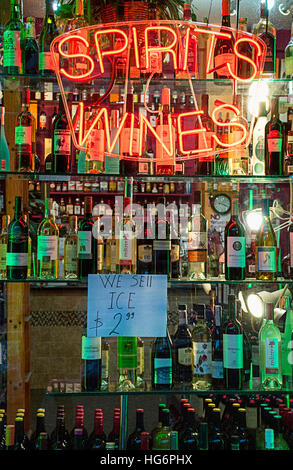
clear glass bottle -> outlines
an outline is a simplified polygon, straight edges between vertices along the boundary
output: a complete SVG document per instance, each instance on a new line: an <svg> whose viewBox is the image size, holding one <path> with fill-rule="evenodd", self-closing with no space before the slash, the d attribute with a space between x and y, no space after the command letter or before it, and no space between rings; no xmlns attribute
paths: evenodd
<svg viewBox="0 0 293 470"><path fill-rule="evenodd" d="M277 245L276 238L270 219L269 200L265 198L265 193L264 196L264 214L262 226L257 234L255 243L256 265L256 280L275 280L277 277Z"/></svg>
<svg viewBox="0 0 293 470"><path fill-rule="evenodd" d="M118 353L117 358L119 374L118 391L129 391L134 390L137 382L136 376L137 376L137 337L118 337Z"/></svg>
<svg viewBox="0 0 293 470"><path fill-rule="evenodd" d="M201 210L201 203L192 205L192 213L188 222L188 278L192 280L207 279L208 241L207 236L207 222Z"/></svg>
<svg viewBox="0 0 293 470"><path fill-rule="evenodd" d="M8 226L10 222L10 217L9 215L6 215L2 216L2 228L0 236L0 279L6 279L7 275L7 266L6 261L8 238Z"/></svg>
<svg viewBox="0 0 293 470"><path fill-rule="evenodd" d="M54 217L52 214L52 205L53 201L50 197L45 200L45 217L38 227L37 234L37 267L38 277L41 279L58 279L59 241L58 242L59 235L59 230Z"/></svg>
<svg viewBox="0 0 293 470"><path fill-rule="evenodd" d="M101 390L105 390L105 391L109 390L109 379L110 375L109 371L110 349L110 343L104 340L102 342L102 349L101 356L102 360L101 369Z"/></svg>
<svg viewBox="0 0 293 470"><path fill-rule="evenodd" d="M36 137L35 139L36 125L35 118L29 110L30 106L30 89L26 88L24 91L24 100L21 112L17 116L15 130L15 171L28 172L34 171Z"/></svg>
<svg viewBox="0 0 293 470"><path fill-rule="evenodd" d="M78 251L78 246L77 223L77 216L69 216L69 231L67 236L66 236L64 248L64 273L65 279L78 279L79 274Z"/></svg>
<svg viewBox="0 0 293 470"><path fill-rule="evenodd" d="M212 380L211 370L212 362L212 341L211 332L206 322L206 310L205 305L198 305L193 307L196 311L196 324L192 332L193 354L193 388L199 390L205 390L211 388Z"/></svg>
<svg viewBox="0 0 293 470"><path fill-rule="evenodd" d="M286 78L291 78L293 74L293 18L292 16L291 31L291 37L285 49L285 74Z"/></svg>
<svg viewBox="0 0 293 470"><path fill-rule="evenodd" d="M281 339L281 334L279 329L274 322L274 304L270 303L265 303L265 322L262 326L259 332L259 345L260 367L260 379L262 388L268 390L279 390L282 386L282 362Z"/></svg>

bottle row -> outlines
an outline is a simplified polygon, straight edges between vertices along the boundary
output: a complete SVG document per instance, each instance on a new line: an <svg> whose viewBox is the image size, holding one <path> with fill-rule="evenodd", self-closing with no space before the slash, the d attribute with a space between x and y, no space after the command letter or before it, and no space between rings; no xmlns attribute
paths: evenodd
<svg viewBox="0 0 293 470"><path fill-rule="evenodd" d="M126 447L127 451L166 450L195 451L202 450L218 451L253 450L293 450L293 413L284 400L280 398L271 402L262 398L255 400L244 400L240 397L218 397L212 396L203 400L203 412L196 411L189 402L187 398L182 398L179 403L179 408L162 403L158 404L158 421L152 430L146 431L144 421L144 409L140 408L136 409L136 423L133 431L128 433ZM120 449L120 408L115 408L113 414L113 428L107 435L104 430L104 414L101 408L95 409L93 430L89 433L85 422L83 405L77 405L75 411L75 420L72 430L68 431L65 420L65 410L64 405L58 405L56 415L56 425L52 433L46 432L46 409L38 409L36 415L36 423L34 432L26 433L24 429L24 420L25 410L21 409L17 411L14 425L7 423L5 410L0 410L0 450L22 450L26 451L51 450L90 450L94 451L115 450ZM255 430L248 426L248 413L256 406L260 417Z"/></svg>

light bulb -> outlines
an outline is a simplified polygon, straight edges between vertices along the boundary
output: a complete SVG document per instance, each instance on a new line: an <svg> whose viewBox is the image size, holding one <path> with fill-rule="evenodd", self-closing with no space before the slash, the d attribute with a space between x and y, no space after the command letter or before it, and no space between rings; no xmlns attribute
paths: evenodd
<svg viewBox="0 0 293 470"><path fill-rule="evenodd" d="M268 111L269 105L269 88L267 83L263 80L259 80L257 81L253 81L249 89L249 100L248 107L250 114L256 117L258 116L259 110L259 103L262 102L266 102L266 108Z"/></svg>
<svg viewBox="0 0 293 470"><path fill-rule="evenodd" d="M249 312L250 310L251 315L255 317L256 318L260 318L263 316L264 312L264 304L261 298L256 294L249 294L246 301Z"/></svg>
<svg viewBox="0 0 293 470"><path fill-rule="evenodd" d="M253 231L257 232L259 230L261 226L263 221L263 217L260 211L258 210L254 210L256 211L249 211L246 216L246 223L250 230Z"/></svg>

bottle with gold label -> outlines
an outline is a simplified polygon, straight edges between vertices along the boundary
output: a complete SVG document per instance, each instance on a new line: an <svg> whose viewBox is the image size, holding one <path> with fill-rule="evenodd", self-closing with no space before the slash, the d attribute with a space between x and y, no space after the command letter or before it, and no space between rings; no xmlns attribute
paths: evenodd
<svg viewBox="0 0 293 470"><path fill-rule="evenodd" d="M65 240L64 253L64 273L65 279L78 279L78 247L77 224L77 216L69 216L69 232Z"/></svg>
<svg viewBox="0 0 293 470"><path fill-rule="evenodd" d="M10 223L10 217L9 215L6 215L2 216L2 230L0 236L0 279L6 279L7 273L6 257L7 251L8 235L8 231L7 231L9 223Z"/></svg>

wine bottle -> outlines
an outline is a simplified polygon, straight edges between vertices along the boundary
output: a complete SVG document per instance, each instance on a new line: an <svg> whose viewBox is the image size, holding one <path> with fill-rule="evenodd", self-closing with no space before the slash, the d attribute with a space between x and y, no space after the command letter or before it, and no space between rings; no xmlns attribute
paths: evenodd
<svg viewBox="0 0 293 470"><path fill-rule="evenodd" d="M292 176L293 172L293 131L289 130L287 133L287 147L285 155L284 169L284 173L285 175Z"/></svg>
<svg viewBox="0 0 293 470"><path fill-rule="evenodd" d="M36 124L34 116L29 112L30 102L30 88L25 88L25 97L21 112L18 115L16 119L15 136L15 171L29 172L34 171L35 165L35 148L36 140L35 136Z"/></svg>
<svg viewBox="0 0 293 470"><path fill-rule="evenodd" d="M283 123L279 120L279 98L274 97L271 102L271 119L267 123L265 127L265 173L268 175L282 175L283 171L283 165L285 138L285 134L284 127Z"/></svg>
<svg viewBox="0 0 293 470"><path fill-rule="evenodd" d="M171 389L173 385L172 362L172 345L168 330L167 331L166 337L157 337L152 346L151 359L152 388L155 390L167 389Z"/></svg>
<svg viewBox="0 0 293 470"><path fill-rule="evenodd" d="M219 408L213 408L210 419L211 421L210 425L209 442L209 450L213 450L217 451L226 449L225 448L225 439L224 434L221 428L221 421L220 412L221 412Z"/></svg>
<svg viewBox="0 0 293 470"><path fill-rule="evenodd" d="M91 131L88 139L86 145L87 149L85 159L86 157L86 173L103 173L105 170L105 135L104 122L102 118L100 118ZM91 113L85 124L86 132L91 126L95 120L100 110L97 104L93 104ZM96 99L99 101L99 95Z"/></svg>
<svg viewBox="0 0 293 470"><path fill-rule="evenodd" d="M154 259L154 274L165 274L170 275L170 259L171 247L170 230L170 226L169 222L166 217L165 208L165 200L160 198L158 200L158 213L155 217L155 237L153 241Z"/></svg>
<svg viewBox="0 0 293 470"><path fill-rule="evenodd" d="M142 409L137 409L136 412L136 426L133 432L128 437L126 449L132 451L139 450L141 445L141 433L145 430L144 427L144 410Z"/></svg>
<svg viewBox="0 0 293 470"><path fill-rule="evenodd" d="M233 72L235 73L235 57L233 49L234 39L232 35L231 39L225 38L218 38L215 46L214 53L214 66L216 69L214 72L214 79L226 79L231 78L227 65L229 63ZM226 27L230 28L230 0L222 0L222 26L221 30L224 32L227 32Z"/></svg>
<svg viewBox="0 0 293 470"><path fill-rule="evenodd" d="M199 426L199 450L208 450L208 423L204 422L201 422Z"/></svg>
<svg viewBox="0 0 293 470"><path fill-rule="evenodd" d="M1 226L2 228L0 236L0 279L6 279L7 275L7 255L8 233L8 228L10 221L10 217L9 215L5 215L3 216L2 217L2 222Z"/></svg>
<svg viewBox="0 0 293 470"><path fill-rule="evenodd" d="M53 145L52 152L54 156L54 173L65 173L70 170L71 140L71 136L69 126L66 115L62 98L60 93L59 100L59 106L58 113L54 121L53 128Z"/></svg>
<svg viewBox="0 0 293 470"><path fill-rule="evenodd" d="M262 326L259 332L259 345L260 367L260 379L262 388L268 390L279 390L282 386L282 362L281 339L281 334L279 329L274 322L274 304L270 303L265 303L265 322Z"/></svg>
<svg viewBox="0 0 293 470"><path fill-rule="evenodd" d="M162 88L162 107L159 120L156 131L161 140L170 151L171 155L168 154L158 139L156 141L156 174L175 174L175 128L173 124L169 122L170 116L170 88Z"/></svg>
<svg viewBox="0 0 293 470"><path fill-rule="evenodd" d="M8 146L5 134L5 109L3 99L3 94L4 93L0 92L0 144L0 171L10 171L10 155Z"/></svg>
<svg viewBox="0 0 293 470"><path fill-rule="evenodd" d="M171 450L171 438L170 417L170 411L167 407L162 410L162 426L160 429L155 435L153 439L152 450Z"/></svg>
<svg viewBox="0 0 293 470"><path fill-rule="evenodd" d="M181 451L194 451L199 449L199 437L197 429L197 426L195 418L195 408L189 408L187 414L187 420L186 427L179 437L179 447Z"/></svg>
<svg viewBox="0 0 293 470"><path fill-rule="evenodd" d="M161 403L158 406L158 421L155 427L151 432L151 436L153 441L158 431L159 433L162 427L163 414L163 410L167 408L167 407L165 404Z"/></svg>
<svg viewBox="0 0 293 470"><path fill-rule="evenodd" d="M137 237L137 274L152 274L154 271L154 263L153 240L153 234L152 221L148 210L147 212L146 219L144 222L143 233Z"/></svg>
<svg viewBox="0 0 293 470"><path fill-rule="evenodd" d="M29 442L24 430L24 422L23 417L16 417L15 421L15 425L14 450L20 451L24 451L29 450Z"/></svg>
<svg viewBox="0 0 293 470"><path fill-rule="evenodd" d="M178 224L176 220L178 217L177 208L172 208L169 213L169 222L171 230L170 236L171 240L170 263L170 279L179 279L181 276L181 264L180 257L181 239L180 234L178 228Z"/></svg>
<svg viewBox="0 0 293 470"><path fill-rule="evenodd" d="M252 169L253 175L265 175L265 129L268 121L267 118L266 102L259 102L259 108L258 117L253 131L252 144L253 149L252 162Z"/></svg>
<svg viewBox="0 0 293 470"><path fill-rule="evenodd" d="M52 214L52 205L53 201L50 197L45 200L45 217L38 227L37 236L37 259L38 265L37 270L39 279L58 279L58 274L59 246L58 240L59 234L59 230L54 217Z"/></svg>
<svg viewBox="0 0 293 470"><path fill-rule="evenodd" d="M54 38L57 36L58 32L55 20L54 12L53 7L53 2L50 0L46 0L46 14L44 24L40 34L39 43L39 51L40 49L39 58L39 68L40 74L44 76L52 75L55 69L53 61L50 50L50 46ZM55 52L55 57L58 58L58 57Z"/></svg>
<svg viewBox="0 0 293 470"><path fill-rule="evenodd" d="M173 340L174 361L173 364L174 384L178 387L191 387L192 382L193 362L193 356L192 341L191 334L187 326L187 306L182 304L178 305L178 310L179 322L177 330L174 335Z"/></svg>
<svg viewBox="0 0 293 470"><path fill-rule="evenodd" d="M65 239L64 250L64 273L65 279L78 279L79 274L78 267L79 269L78 258L78 246L77 223L77 216L73 215L69 217L69 230L67 235Z"/></svg>
<svg viewBox="0 0 293 470"><path fill-rule="evenodd" d="M286 78L292 78L293 72L293 19L292 17L291 26L291 36L289 41L285 49L285 74Z"/></svg>
<svg viewBox="0 0 293 470"><path fill-rule="evenodd" d="M75 422L73 427L70 433L70 440L71 448L74 448L74 441L75 431L80 429L81 433L77 433L82 436L79 438L81 442L80 443L82 449L86 449L86 444L88 440L88 433L86 428L84 424L84 406L82 405L78 405L76 406L75 415Z"/></svg>
<svg viewBox="0 0 293 470"><path fill-rule="evenodd" d="M214 325L212 329L212 387L216 389L220 389L224 388L223 360L223 333L221 324L222 318L222 307L219 305L215 305L214 312Z"/></svg>
<svg viewBox="0 0 293 470"><path fill-rule="evenodd" d="M93 234L94 221L92 217L92 197L85 197L85 212L84 219L80 223L78 233L78 247L79 269L79 274L81 279L87 278L89 274L95 274L97 269L97 241Z"/></svg>
<svg viewBox="0 0 293 470"><path fill-rule="evenodd" d="M269 13L267 2L267 0L261 0L260 7L260 20L253 31L253 33L266 43L266 51L263 68L262 75L263 78L273 78L276 71L276 29L268 19Z"/></svg>
<svg viewBox="0 0 293 470"><path fill-rule="evenodd" d="M113 427L111 431L108 436L108 440L109 442L113 442L115 446L115 449L119 449L120 428L120 411L119 409L115 409L114 411L113 420Z"/></svg>
<svg viewBox="0 0 293 470"><path fill-rule="evenodd" d="M26 74L32 74L30 75L38 74L39 68L39 49L38 44L36 40L35 23L35 17L26 17L26 34L24 48L24 70Z"/></svg>
<svg viewBox="0 0 293 470"><path fill-rule="evenodd" d="M97 413L96 409L94 420L94 430L92 434L89 438L87 445L87 448L92 450L96 450L96 451L105 449L106 443L106 435L103 429L103 412Z"/></svg>
<svg viewBox="0 0 293 470"><path fill-rule="evenodd" d="M231 438L232 440L232 436L238 436L239 442L239 450L243 451L246 450L251 450L251 444L250 440L251 440L247 430L246 423L246 409L244 408L239 407L235 414L234 427L233 425Z"/></svg>
<svg viewBox="0 0 293 470"><path fill-rule="evenodd" d="M136 251L135 226L134 220L132 218L132 201L131 196L132 186L131 181L126 179L124 188L123 207L123 213L122 220L119 221L119 240L117 240L116 249L116 272L120 274L135 274L136 270L136 258L137 260Z"/></svg>
<svg viewBox="0 0 293 470"><path fill-rule="evenodd" d="M201 202L192 205L192 213L188 222L188 278L193 280L207 279L208 242L207 235L207 222L201 210Z"/></svg>
<svg viewBox="0 0 293 470"><path fill-rule="evenodd" d="M110 345L105 339L102 343L101 360L102 358L101 369L101 390L105 390L107 391L109 390L110 378L109 368L110 354Z"/></svg>
<svg viewBox="0 0 293 470"><path fill-rule="evenodd" d="M238 58L237 65L237 75L243 79L249 79L252 75L252 67L251 65L247 60L243 60ZM238 50L241 55L245 56L252 61L253 57L253 49L249 43L241 43L243 44L239 44L239 48ZM239 18L239 31L246 33L247 31L247 18ZM243 34L239 37L241 38L246 37L248 36Z"/></svg>
<svg viewBox="0 0 293 470"><path fill-rule="evenodd" d="M52 432L50 437L50 441L51 445L50 446L51 450L66 450L70 448L71 442L70 436L65 426L65 414L63 405L57 405L56 422L56 427Z"/></svg>
<svg viewBox="0 0 293 470"><path fill-rule="evenodd" d="M229 293L228 298L228 318L223 327L223 364L224 372L225 388L230 389L241 389L243 382L243 329L236 317L236 309L235 296Z"/></svg>
<svg viewBox="0 0 293 470"><path fill-rule="evenodd" d="M193 354L193 389L204 390L211 388L212 378L211 374L212 352L211 332L206 322L206 310L205 305L199 305L195 308L194 304L194 310L196 310L196 324L192 332Z"/></svg>
<svg viewBox="0 0 293 470"><path fill-rule="evenodd" d="M10 0L10 18L5 26L3 38L3 67L4 73L9 74L13 74L17 75L23 72L23 48L25 37L25 29L23 24L21 20L21 15L20 11L19 0Z"/></svg>
<svg viewBox="0 0 293 470"><path fill-rule="evenodd" d="M256 279L261 280L275 280L277 277L277 246L276 237L270 221L269 199L264 199L264 214L262 226L257 234L255 243L256 263Z"/></svg>
<svg viewBox="0 0 293 470"><path fill-rule="evenodd" d="M24 219L22 204L22 198L16 195L15 200L15 210L14 217L8 227L7 259L7 278L10 280L25 279L27 278L28 258L28 227Z"/></svg>
<svg viewBox="0 0 293 470"><path fill-rule="evenodd" d="M118 391L129 391L134 390L137 382L137 337L118 337L118 352L117 359L119 374Z"/></svg>
<svg viewBox="0 0 293 470"><path fill-rule="evenodd" d="M226 280L241 280L245 279L245 241L244 230L242 225L239 220L238 215L238 199L233 199L232 204L232 210L231 217L225 228L225 276Z"/></svg>
<svg viewBox="0 0 293 470"><path fill-rule="evenodd" d="M209 94L202 94L202 104L201 108L205 113L201 116L201 120L202 126L207 130L204 132L200 132L198 135L198 149L210 148L213 149L214 143L212 137L214 130L214 124L212 119L209 114ZM204 153L198 157L195 161L195 174L202 175L213 175L213 167L212 156L207 152L206 154Z"/></svg>
<svg viewBox="0 0 293 470"><path fill-rule="evenodd" d="M290 450L288 443L286 441L283 436L282 429L282 417L277 414L273 416L272 425L272 427L274 431L274 450Z"/></svg>
<svg viewBox="0 0 293 470"><path fill-rule="evenodd" d="M101 382L101 337L90 337L82 336L82 354L81 377L81 385L82 391L96 391L100 390Z"/></svg>
<svg viewBox="0 0 293 470"><path fill-rule="evenodd" d="M129 113L120 135L120 154L126 157L132 156L138 158L139 152L139 121L137 117L134 113L134 109L133 94L128 92L127 97L126 108L126 112ZM120 174L125 176L134 175L138 173L138 164L136 160L130 160L125 158L120 160L120 166L121 172Z"/></svg>

